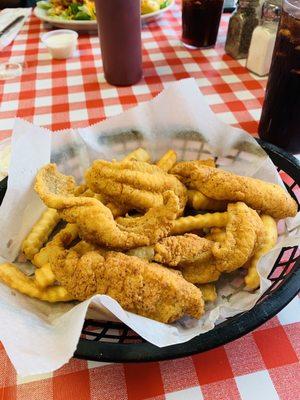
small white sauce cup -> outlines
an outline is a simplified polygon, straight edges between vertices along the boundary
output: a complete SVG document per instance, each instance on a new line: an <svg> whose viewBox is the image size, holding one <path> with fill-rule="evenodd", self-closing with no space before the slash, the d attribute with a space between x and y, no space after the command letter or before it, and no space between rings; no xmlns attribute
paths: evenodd
<svg viewBox="0 0 300 400"><path fill-rule="evenodd" d="M64 29L57 29L59 30L54 30L46 33L42 35L41 39L42 43L46 46L48 50L54 59L64 59L68 58L72 56L76 48L78 39L78 34L76 31ZM61 41L58 39L59 35L66 35L70 36L69 40ZM57 35L57 41L54 39ZM49 38L51 38L51 44L49 39Z"/></svg>

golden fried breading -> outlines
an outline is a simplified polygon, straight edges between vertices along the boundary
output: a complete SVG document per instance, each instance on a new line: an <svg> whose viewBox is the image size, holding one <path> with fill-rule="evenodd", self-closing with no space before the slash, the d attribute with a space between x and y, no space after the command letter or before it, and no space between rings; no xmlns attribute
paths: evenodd
<svg viewBox="0 0 300 400"><path fill-rule="evenodd" d="M256 250L253 256L246 264L248 271L247 275L245 276L245 280L246 288L250 290L254 290L258 288L260 283L259 278L257 271L257 266L258 262L262 256L271 250L275 245L277 241L278 236L277 225L275 220L271 217L267 215L260 216L264 226L263 236L262 234L262 240L259 246Z"/></svg>
<svg viewBox="0 0 300 400"><path fill-rule="evenodd" d="M95 193L86 186L88 185L81 185L75 189L76 196L82 195L88 197L95 197L110 209L115 219L116 218L125 215L131 209L123 205L122 207L119 203L117 204L110 199L106 197L102 194ZM122 161L129 161L131 160L147 162L150 160L150 156L147 151L142 148L138 148L131 152L124 157Z"/></svg>
<svg viewBox="0 0 300 400"><path fill-rule="evenodd" d="M80 190L79 191L77 187L75 190L76 196L91 197L95 198L101 202L108 208L109 208L115 218L122 216L124 216L129 210L127 207L118 205L114 203L109 199L103 195L94 193L93 191L87 188L81 195ZM87 185L83 185L81 186L85 186Z"/></svg>
<svg viewBox="0 0 300 400"><path fill-rule="evenodd" d="M184 278L193 283L206 283L216 281L222 272L231 272L243 266L249 260L256 248L257 241L263 230L263 225L261 220L256 211L252 210L244 203L240 203L229 204L227 209L228 217L228 222L226 226L226 231L224 239L220 242L214 242L211 251L213 257L209 261L203 262L196 262L180 265Z"/></svg>
<svg viewBox="0 0 300 400"><path fill-rule="evenodd" d="M210 231L210 233L205 236L205 238L212 241L221 242L225 240L226 238L226 232L224 229L218 228L211 228Z"/></svg>
<svg viewBox="0 0 300 400"><path fill-rule="evenodd" d="M216 261L217 269L222 272L230 272L240 267L250 258L253 253L258 237L263 232L263 225L261 220L256 211L252 210L245 203L240 202L232 204L229 204L227 209L228 213L228 223L226 227L226 239L220 242L215 242L212 248L212 253Z"/></svg>
<svg viewBox="0 0 300 400"><path fill-rule="evenodd" d="M171 236L163 239L157 243L154 247L154 253L155 251L154 260L157 262L169 265L170 266L177 266L178 264L183 265L184 263L195 262L195 261L202 262L207 261L212 255L211 251L213 243L206 239L193 234L186 234L182 236Z"/></svg>
<svg viewBox="0 0 300 400"><path fill-rule="evenodd" d="M103 194L119 204L123 204L129 208L141 210L147 210L153 207L158 207L163 205L163 192L171 190L178 196L180 207L179 213L183 211L187 200L186 189L182 183L174 176L166 173L156 166L144 162L134 161L112 162L101 160L96 160L86 172L85 177L87 184L92 191Z"/></svg>
<svg viewBox="0 0 300 400"><path fill-rule="evenodd" d="M205 166L199 166L192 168L186 163L178 163L172 170L173 174L182 175L187 182L192 182L195 188L205 195L217 200L234 201L240 201L244 202L250 207L256 210L270 215L274 218L278 219L295 216L297 212L297 203L281 186L256 179L250 177L240 176L234 174L223 170Z"/></svg>
<svg viewBox="0 0 300 400"><path fill-rule="evenodd" d="M195 186L190 186L190 177L192 172L198 167L207 166L207 167L216 168L216 166L215 162L213 158L203 160L183 161L176 163L176 165L169 172L177 176L179 180L180 180L190 188L195 190Z"/></svg>
<svg viewBox="0 0 300 400"><path fill-rule="evenodd" d="M192 170L198 166L207 166L215 168L216 166L214 159L208 159L206 160L198 160L178 163L179 167L172 169L170 173L174 173L187 187L188 189L188 206L196 210L224 211L227 206L227 202L213 199L196 190L195 191L196 187L192 184L194 183L188 179ZM178 168L181 173L175 173Z"/></svg>
<svg viewBox="0 0 300 400"><path fill-rule="evenodd" d="M58 279L76 299L84 300L95 294L105 294L117 300L125 310L166 323L172 322L186 315L199 319L204 312L204 305L200 290L193 285L185 281L181 276L158 264L149 263L136 257L128 256L121 253L109 252L104 257L95 251L89 252L82 256L71 250L65 250L51 260L51 266Z"/></svg>
<svg viewBox="0 0 300 400"><path fill-rule="evenodd" d="M48 242L46 246L41 249L33 258L32 262L36 267L40 268L49 263L50 255L51 254L56 252L58 247L63 248L69 246L78 236L78 228L76 224L68 224L54 236L52 240Z"/></svg>
<svg viewBox="0 0 300 400"><path fill-rule="evenodd" d="M205 263L200 263L196 262L187 264L185 264L181 271L184 278L189 282L196 284L204 284L217 281L220 277L221 273L216 267L215 263L213 261L209 261Z"/></svg>
<svg viewBox="0 0 300 400"><path fill-rule="evenodd" d="M206 283L208 284L204 284L196 285L201 291L203 298L205 302L213 302L217 299L217 295L216 288L215 284L211 283Z"/></svg>
<svg viewBox="0 0 300 400"><path fill-rule="evenodd" d="M125 218L118 223L114 220L111 211L95 198L74 196L75 184L73 178L59 173L55 164L48 164L39 171L36 178L35 189L45 203L46 204L58 209L61 218L70 223L76 223L78 227L80 236L84 239L94 244L100 245L104 245L111 248L126 249L153 244L160 239L168 235L173 225L173 222L178 214L179 206L178 197L171 191L167 191L162 194L163 202L161 206L151 208L141 217L137 219L135 226L126 227Z"/></svg>

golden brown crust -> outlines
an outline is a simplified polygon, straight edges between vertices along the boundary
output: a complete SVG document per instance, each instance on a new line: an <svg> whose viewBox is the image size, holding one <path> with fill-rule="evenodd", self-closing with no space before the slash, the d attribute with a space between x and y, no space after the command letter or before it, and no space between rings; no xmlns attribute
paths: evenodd
<svg viewBox="0 0 300 400"><path fill-rule="evenodd" d="M86 172L85 178L88 185L94 192L103 194L119 204L120 203L129 208L141 210L146 210L153 207L157 207L163 205L163 193L170 190L174 192L179 198L180 209L182 212L187 200L186 189L182 183L174 176L166 173L156 166L143 162L136 161L110 162L102 160L96 160Z"/></svg>
<svg viewBox="0 0 300 400"><path fill-rule="evenodd" d="M183 176L185 181L192 183L195 188L208 197L218 200L223 200L232 202L237 201L245 202L248 206L258 211L261 211L277 219L295 216L297 212L297 205L295 201L281 186L249 177L239 176L223 170L205 166L197 166L192 169L187 167L186 163L178 163L172 170L173 173Z"/></svg>
<svg viewBox="0 0 300 400"><path fill-rule="evenodd" d="M76 299L83 300L97 293L108 295L117 300L124 309L161 322L170 323L185 315L196 318L200 318L204 311L204 306L200 290L193 285L185 281L180 275L157 264L147 262L136 257L128 256L121 253L109 252L104 257L97 252L89 252L81 257L76 251L65 250L51 260L51 265L57 278Z"/></svg>
<svg viewBox="0 0 300 400"><path fill-rule="evenodd" d="M74 196L75 183L73 179L58 172L56 166L50 164L42 168L37 177L35 188L38 193L44 202L58 208L60 217L70 223L76 223L78 227L80 236L84 239L94 244L101 245L116 249L128 249L136 247L149 245L168 235L173 225L173 222L178 214L179 206L178 197L171 191L167 191L162 194L163 202L161 206L149 209L146 214L136 220L135 225L128 227L122 218L118 224L114 219L111 211L95 198L91 197Z"/></svg>
<svg viewBox="0 0 300 400"><path fill-rule="evenodd" d="M249 260L256 248L257 241L260 236L263 229L263 225L261 220L256 211L252 210L244 203L228 204L228 222L226 228L225 235L222 241L214 243L211 249L212 258L205 262L195 262L183 265L180 265L184 278L193 283L206 283L218 280L222 272L231 272L243 266Z"/></svg>
<svg viewBox="0 0 300 400"><path fill-rule="evenodd" d="M206 283L208 284L200 284L196 286L201 290L201 291L203 298L205 302L214 302L217 298L217 293L215 284L211 283Z"/></svg>
<svg viewBox="0 0 300 400"><path fill-rule="evenodd" d="M195 263L186 264L182 269L182 273L184 278L188 281L192 283L199 284L203 284L217 281L222 273L216 269L216 265L212 262L203 263L199 263L195 262Z"/></svg>
<svg viewBox="0 0 300 400"><path fill-rule="evenodd" d="M225 239L220 242L215 242L212 248L212 253L216 261L215 262L218 270L222 272L230 272L240 267L250 258L254 251L257 240L264 228L261 220L256 211L249 208L245 203L240 202L238 203L228 205L228 223L226 227L226 232Z"/></svg>
<svg viewBox="0 0 300 400"><path fill-rule="evenodd" d="M248 270L245 280L246 288L250 290L254 290L258 288L260 283L259 276L257 270L257 265L261 257L273 248L276 244L278 236L277 227L276 221L271 217L267 215L262 215L261 217L264 227L261 239L258 246L256 246L255 252L252 258L247 262L245 266Z"/></svg>
<svg viewBox="0 0 300 400"><path fill-rule="evenodd" d="M211 250L214 243L210 241L193 234L186 234L182 236L171 236L163 239L154 246L155 255L154 256L154 260L160 263L166 264L170 266L176 266L180 264L197 261L200 262L206 261L212 256Z"/></svg>

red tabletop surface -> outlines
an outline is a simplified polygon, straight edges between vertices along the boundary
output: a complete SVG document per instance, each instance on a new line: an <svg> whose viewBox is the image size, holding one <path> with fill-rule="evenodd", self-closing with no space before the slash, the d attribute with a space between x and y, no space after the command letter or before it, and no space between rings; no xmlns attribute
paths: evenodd
<svg viewBox="0 0 300 400"><path fill-rule="evenodd" d="M52 60L39 39L44 27L34 15L28 20L14 42L0 53L0 61L14 61L23 63L24 70L20 78L0 83L0 140L10 136L15 117L20 117L54 130L88 125L119 113L128 108L152 98L162 90L165 83L193 76L212 109L225 122L243 128L251 134L256 134L266 81L253 76L244 68L244 61L236 61L224 54L224 44L229 16L223 16L217 45L214 49L202 51L189 51L180 44L180 2L160 20L150 23L143 28L143 62L144 76L140 83L130 88L118 88L108 85L104 80L98 39L96 35L80 34L77 55L65 61ZM300 399L300 325L299 298L297 298L277 316L255 331L234 342L205 353L177 360L144 364L118 364L98 363L73 359L65 366L50 374L23 378L16 375L3 347L0 348L0 399L87 400L155 399L180 400L200 399L211 400L247 400Z"/></svg>

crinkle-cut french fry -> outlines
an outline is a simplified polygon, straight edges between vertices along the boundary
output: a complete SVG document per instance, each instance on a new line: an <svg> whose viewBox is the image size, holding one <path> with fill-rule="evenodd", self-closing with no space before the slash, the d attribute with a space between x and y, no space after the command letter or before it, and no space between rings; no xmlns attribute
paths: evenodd
<svg viewBox="0 0 300 400"><path fill-rule="evenodd" d="M27 276L22 272L18 268L12 264L8 263L0 264L0 281L4 283L11 288L16 290L21 293L33 298L36 298L40 300L51 302L62 302L69 301L73 300L72 295L71 297L64 287L60 286L53 286L43 289L38 286L34 279Z"/></svg>
<svg viewBox="0 0 300 400"><path fill-rule="evenodd" d="M217 242L221 242L226 239L226 231L220 228L212 228L210 233L204 237L206 238L206 239Z"/></svg>
<svg viewBox="0 0 300 400"><path fill-rule="evenodd" d="M48 263L39 268L37 268L35 272L35 281L38 286L42 289L43 289L50 286L54 284L56 280L56 278L49 263Z"/></svg>
<svg viewBox="0 0 300 400"><path fill-rule="evenodd" d="M30 232L24 240L22 244L22 251L29 260L32 260L35 254L39 252L42 247L47 241L50 235L53 231L60 219L57 210L49 208L47 208L43 213L39 219L34 225Z"/></svg>
<svg viewBox="0 0 300 400"><path fill-rule="evenodd" d="M278 236L277 225L275 220L270 216L266 215L262 215L261 218L263 222L264 226L264 237L261 244L253 256L246 264L248 267L248 272L244 279L245 280L246 288L249 290L254 290L258 288L260 284L259 277L257 270L257 266L258 262L262 256L271 250L275 245L277 241Z"/></svg>
<svg viewBox="0 0 300 400"><path fill-rule="evenodd" d="M203 284L195 285L201 290L202 296L205 302L213 302L215 301L217 297L216 286L212 283L206 283L208 284Z"/></svg>
<svg viewBox="0 0 300 400"><path fill-rule="evenodd" d="M51 241L36 254L32 260L32 262L35 266L39 268L48 263L51 255L56 254L57 251L60 251L60 248L70 245L78 236L78 228L76 224L67 224L65 228L58 232Z"/></svg>
<svg viewBox="0 0 300 400"><path fill-rule="evenodd" d="M214 227L222 227L226 226L228 220L228 216L227 212L221 213L215 212L217 213L198 214L200 215L192 216L182 217L174 221L174 225L173 226L170 234L180 234L188 232L199 229Z"/></svg>
<svg viewBox="0 0 300 400"><path fill-rule="evenodd" d="M157 163L157 166L161 169L166 172L169 172L171 169L175 164L177 159L177 155L175 151L171 149L165 153Z"/></svg>
<svg viewBox="0 0 300 400"><path fill-rule="evenodd" d="M137 149L131 152L126 156L123 159L123 161L131 161L133 160L147 162L150 160L150 156L148 152L145 149L141 148L137 148Z"/></svg>
<svg viewBox="0 0 300 400"><path fill-rule="evenodd" d="M188 190L188 202L187 204L192 208L196 210L205 210L218 211L222 211L226 210L227 204L227 202L218 200L211 199L200 192L196 190Z"/></svg>

